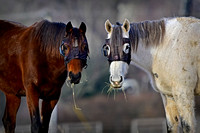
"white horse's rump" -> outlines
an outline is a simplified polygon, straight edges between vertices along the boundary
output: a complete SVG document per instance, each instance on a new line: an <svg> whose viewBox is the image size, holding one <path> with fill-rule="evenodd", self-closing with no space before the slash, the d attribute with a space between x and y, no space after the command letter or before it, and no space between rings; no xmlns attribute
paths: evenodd
<svg viewBox="0 0 200 133"><path fill-rule="evenodd" d="M106 46L110 48L110 55L107 56L111 63L110 69L111 75L110 77L119 77L114 81L121 85L123 82L120 77L124 80L124 75L126 74L128 67L126 67L127 63L121 63L121 59L127 56L123 51L125 44L117 44L121 39L126 38L130 39L131 53L131 63L139 67L148 73L150 77L152 86L156 91L160 92L162 97L165 108L167 121L168 125L168 130L172 132L177 132L181 130L185 133L194 133L195 131L194 97L194 95L200 95L200 83L199 79L200 69L200 20L195 18L179 17L181 18L174 18L164 19L156 21L147 21L139 23L132 23L131 25L127 19L122 25L113 25L108 21L106 21L105 26L106 30L108 33L108 38L111 41ZM116 28L119 28L120 27L122 32L114 32ZM113 41L113 36L116 38L118 37L117 41ZM113 59L112 56L118 56L118 59ZM116 85L110 80L113 87ZM115 54L111 53L114 51L111 49L115 49ZM120 33L123 35L114 35ZM115 67L111 64L114 63ZM129 36L126 34L129 33Z"/></svg>

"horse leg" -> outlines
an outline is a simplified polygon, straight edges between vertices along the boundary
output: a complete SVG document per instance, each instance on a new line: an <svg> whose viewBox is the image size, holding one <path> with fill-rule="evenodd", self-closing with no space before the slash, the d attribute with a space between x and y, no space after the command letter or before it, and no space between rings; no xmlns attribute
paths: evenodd
<svg viewBox="0 0 200 133"><path fill-rule="evenodd" d="M28 87L28 89L26 89L26 93L27 101L28 106L31 120L31 132L34 133L43 133L40 131L41 129L40 115L39 110L39 95L36 88L34 87Z"/></svg>
<svg viewBox="0 0 200 133"><path fill-rule="evenodd" d="M171 97L167 95L161 94L161 95L163 102L165 110L167 122L167 129L168 133L177 133L179 130L179 114L177 108L177 106L173 98L174 97Z"/></svg>
<svg viewBox="0 0 200 133"><path fill-rule="evenodd" d="M17 96L11 94L7 94L6 97L6 105L4 114L3 119L4 129L5 127L5 133L13 133L15 132L16 120L16 115L20 105L21 101L21 97L17 97Z"/></svg>
<svg viewBox="0 0 200 133"><path fill-rule="evenodd" d="M195 131L195 123L196 119L195 121L194 104L194 91L192 89L184 87L178 87L182 89L181 90L177 88L177 89L174 90L173 94L175 101L177 105L180 116L180 122L183 129L183 132L186 133L194 133Z"/></svg>
<svg viewBox="0 0 200 133"><path fill-rule="evenodd" d="M50 100L52 101L43 100L42 105L41 117L42 127L42 133L48 133L50 118L51 118L51 114L54 108L58 101L59 100Z"/></svg>

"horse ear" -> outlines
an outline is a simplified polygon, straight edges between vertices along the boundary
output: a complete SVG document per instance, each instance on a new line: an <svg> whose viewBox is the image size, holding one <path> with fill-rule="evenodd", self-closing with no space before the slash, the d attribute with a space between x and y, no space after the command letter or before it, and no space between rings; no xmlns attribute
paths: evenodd
<svg viewBox="0 0 200 133"><path fill-rule="evenodd" d="M81 22L81 24L79 28L80 31L85 34L86 30L86 26L84 22Z"/></svg>
<svg viewBox="0 0 200 133"><path fill-rule="evenodd" d="M105 25L105 30L108 32L106 33L111 33L112 27L112 25L109 20L106 20Z"/></svg>
<svg viewBox="0 0 200 133"><path fill-rule="evenodd" d="M122 27L124 28L125 32L129 32L130 28L130 23L128 19L125 19L125 20Z"/></svg>
<svg viewBox="0 0 200 133"><path fill-rule="evenodd" d="M69 21L66 26L66 32L70 32L71 31L73 27L71 23L71 21Z"/></svg>

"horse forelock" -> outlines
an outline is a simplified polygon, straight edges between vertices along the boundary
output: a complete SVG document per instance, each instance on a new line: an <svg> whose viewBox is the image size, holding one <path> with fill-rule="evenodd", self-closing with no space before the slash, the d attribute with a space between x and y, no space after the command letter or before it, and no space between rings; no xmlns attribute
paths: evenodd
<svg viewBox="0 0 200 133"><path fill-rule="evenodd" d="M130 28L129 35L130 41L132 45L133 49L133 50L137 50L138 45L139 41L140 38L141 40L145 46L158 46L162 41L165 34L165 20L163 19L164 20L150 21L146 21L138 23L132 23Z"/></svg>
<svg viewBox="0 0 200 133"><path fill-rule="evenodd" d="M72 30L72 32L69 36L69 40L73 42L70 42L71 45L69 46L73 47L77 47L78 45L79 49L81 49L80 46L81 48L81 43L83 38L81 37L80 32L78 28L74 27Z"/></svg>
<svg viewBox="0 0 200 133"><path fill-rule="evenodd" d="M50 22L46 20L44 20L38 23L36 23L33 25L35 28L35 34L34 39L35 39L39 42L41 46L40 45L40 50L49 54L59 54L59 50L58 50L63 38L64 38L66 26L64 23Z"/></svg>
<svg viewBox="0 0 200 133"><path fill-rule="evenodd" d="M117 25L113 27L113 31L112 32L110 40L111 38L111 48L112 46L111 50L114 50L110 53L115 53L113 54L117 53L118 48L121 44L122 46L123 40L123 35L122 31L121 26Z"/></svg>

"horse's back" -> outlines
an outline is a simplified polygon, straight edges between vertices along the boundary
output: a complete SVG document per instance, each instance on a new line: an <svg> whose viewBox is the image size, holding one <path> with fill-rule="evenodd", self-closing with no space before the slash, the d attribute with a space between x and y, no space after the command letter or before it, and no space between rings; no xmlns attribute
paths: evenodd
<svg viewBox="0 0 200 133"><path fill-rule="evenodd" d="M23 33L26 29L28 29L27 27L19 23L5 20L0 20L0 46L2 46L0 50L6 51L4 50L6 49L2 49L6 47L6 46L10 46L14 45L15 46L18 42L19 44L19 41Z"/></svg>
<svg viewBox="0 0 200 133"><path fill-rule="evenodd" d="M192 17L177 17L176 20L183 25L187 26L191 24L199 24L200 23L200 19Z"/></svg>
<svg viewBox="0 0 200 133"><path fill-rule="evenodd" d="M4 34L4 33L9 31L12 30L18 30L24 28L25 28L27 27L19 23L11 21L4 20L0 20L0 35Z"/></svg>
<svg viewBox="0 0 200 133"><path fill-rule="evenodd" d="M189 17L184 17L180 18L177 18L178 23L180 23L182 28L180 31L180 33L183 33L182 36L183 34L182 39L185 36L187 40L191 41L191 40L195 41L194 40L199 43L200 41L200 19L195 18L191 17L187 18Z"/></svg>
<svg viewBox="0 0 200 133"><path fill-rule="evenodd" d="M167 34L164 44L165 42L166 47L164 48L169 49L171 49L172 53L170 53L172 57L173 53L175 57L178 56L186 57L184 56L187 55L187 59L192 60L198 57L199 57L200 60L199 50L200 52L200 19L189 17L179 17L181 18L176 18L173 20L168 20L171 21L171 26L169 23L166 33ZM196 63L200 63L200 62L196 61ZM177 57L177 59L181 59L179 58Z"/></svg>
<svg viewBox="0 0 200 133"><path fill-rule="evenodd" d="M13 22L12 21L0 20L0 48L1 46L0 52L0 56L2 57L11 56L15 56L17 59L17 56L22 49L23 41L25 38L25 34L27 39L29 33L25 33L29 28L19 23ZM7 58L7 61L9 61L9 59L13 60L13 58Z"/></svg>

